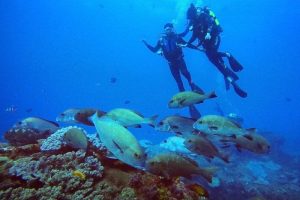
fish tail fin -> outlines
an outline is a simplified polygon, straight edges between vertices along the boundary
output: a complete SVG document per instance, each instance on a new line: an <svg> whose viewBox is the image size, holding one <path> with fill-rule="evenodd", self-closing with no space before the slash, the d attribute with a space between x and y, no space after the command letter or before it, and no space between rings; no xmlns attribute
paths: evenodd
<svg viewBox="0 0 300 200"><path fill-rule="evenodd" d="M98 113L98 112L97 110L94 114L89 117L88 116L89 121L91 121L94 125L95 123L95 121L99 118Z"/></svg>
<svg viewBox="0 0 300 200"><path fill-rule="evenodd" d="M209 183L212 183L212 179L214 175L218 169L218 167L206 167L208 168L200 169L199 170L198 174L205 178Z"/></svg>
<svg viewBox="0 0 300 200"><path fill-rule="evenodd" d="M156 119L158 118L158 115L155 115L149 118L146 119L148 120L146 120L149 126L154 127L155 127L156 123Z"/></svg>
<svg viewBox="0 0 300 200"><path fill-rule="evenodd" d="M209 95L208 93L208 98L216 98L217 96L214 90L213 93L212 91Z"/></svg>

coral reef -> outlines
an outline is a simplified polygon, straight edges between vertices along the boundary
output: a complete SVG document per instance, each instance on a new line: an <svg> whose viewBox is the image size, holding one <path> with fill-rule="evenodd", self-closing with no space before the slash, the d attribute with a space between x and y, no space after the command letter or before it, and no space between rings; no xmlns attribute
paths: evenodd
<svg viewBox="0 0 300 200"><path fill-rule="evenodd" d="M65 148L55 151L42 151L38 147L35 153L29 154L15 154L13 160L3 154L8 153L5 151L0 152L0 161L1 177L0 192L0 199L48 199L73 199L77 200L82 199L124 200L145 199L172 199L198 199L199 195L186 187L181 181L176 180L167 180L134 168L115 159L106 158L106 151L99 142L99 149L92 145L88 152L81 150L74 151L72 148ZM12 147L5 147L7 151Z"/></svg>

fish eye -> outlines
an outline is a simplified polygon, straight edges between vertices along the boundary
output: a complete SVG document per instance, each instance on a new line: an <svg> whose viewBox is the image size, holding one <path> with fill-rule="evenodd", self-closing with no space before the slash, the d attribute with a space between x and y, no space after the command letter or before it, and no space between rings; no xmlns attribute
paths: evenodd
<svg viewBox="0 0 300 200"><path fill-rule="evenodd" d="M193 141L189 139L188 142L191 143Z"/></svg>
<svg viewBox="0 0 300 200"><path fill-rule="evenodd" d="M65 116L65 114L63 113L59 114L62 116Z"/></svg>
<svg viewBox="0 0 300 200"><path fill-rule="evenodd" d="M20 120L17 124L21 125L22 123Z"/></svg>
<svg viewBox="0 0 300 200"><path fill-rule="evenodd" d="M134 153L134 156L137 158L139 158L139 155L136 153Z"/></svg>
<svg viewBox="0 0 300 200"><path fill-rule="evenodd" d="M165 143L167 143L167 140L162 141Z"/></svg>
<svg viewBox="0 0 300 200"><path fill-rule="evenodd" d="M173 103L175 101L173 100L172 100L168 103Z"/></svg>
<svg viewBox="0 0 300 200"><path fill-rule="evenodd" d="M81 113L79 112L76 114L81 115Z"/></svg>
<svg viewBox="0 0 300 200"><path fill-rule="evenodd" d="M162 121L157 124L159 125L163 125L163 122Z"/></svg>

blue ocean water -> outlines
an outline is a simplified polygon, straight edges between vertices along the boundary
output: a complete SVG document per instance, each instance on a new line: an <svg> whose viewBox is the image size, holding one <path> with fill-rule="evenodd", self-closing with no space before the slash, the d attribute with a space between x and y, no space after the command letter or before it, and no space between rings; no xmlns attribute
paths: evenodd
<svg viewBox="0 0 300 200"><path fill-rule="evenodd" d="M107 111L118 106L137 110L147 116L158 114L161 118L176 113L187 115L187 110L169 110L166 104L171 96L177 92L177 87L166 62L163 58L148 51L140 41L144 39L154 45L163 31L163 25L167 22L174 22L177 32L183 31L186 24L185 12L192 1L183 0L179 1L172 0L152 1L133 0L123 1L85 0L41 1L4 0L0 2L0 63L0 89L1 93L0 110L0 130L1 134L11 127L16 121L29 116L37 116L52 120L65 109L76 107L92 107ZM248 91L248 98L242 99L232 91L226 92L222 76L202 53L184 48L186 62L195 82L207 91L216 91L218 98L197 106L202 114L217 114L216 103L227 113L236 113L244 118L246 127L253 127L285 137L284 151L293 154L300 154L299 141L300 117L299 68L300 60L299 54L300 34L299 25L300 3L296 1L254 1L250 0L208 1L196 1L199 5L207 5L214 10L224 30L220 49L230 51L243 64L244 69L240 74L239 84ZM158 142L167 135L163 133L154 132L152 128L133 130L139 139L148 139ZM5 110L12 106L17 107L13 113ZM112 83L110 78L116 78L116 82ZM125 101L131 101L127 105Z"/></svg>

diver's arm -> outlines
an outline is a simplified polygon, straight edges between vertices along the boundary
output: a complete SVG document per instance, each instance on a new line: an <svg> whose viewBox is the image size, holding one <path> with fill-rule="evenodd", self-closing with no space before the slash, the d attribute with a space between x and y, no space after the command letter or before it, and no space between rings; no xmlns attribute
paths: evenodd
<svg viewBox="0 0 300 200"><path fill-rule="evenodd" d="M160 49L160 45L159 41L155 47L154 47L150 45L144 40L141 41L146 45L146 46L148 49L154 53L155 53Z"/></svg>
<svg viewBox="0 0 300 200"><path fill-rule="evenodd" d="M188 25L184 31L184 32L178 34L179 37L185 37L187 35L190 30L190 26L188 23Z"/></svg>
<svg viewBox="0 0 300 200"><path fill-rule="evenodd" d="M187 42L180 37L178 39L178 44L183 47L187 47L192 49L199 50L197 46L196 48L196 46L192 44Z"/></svg>

